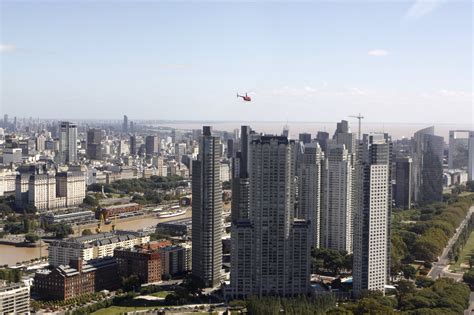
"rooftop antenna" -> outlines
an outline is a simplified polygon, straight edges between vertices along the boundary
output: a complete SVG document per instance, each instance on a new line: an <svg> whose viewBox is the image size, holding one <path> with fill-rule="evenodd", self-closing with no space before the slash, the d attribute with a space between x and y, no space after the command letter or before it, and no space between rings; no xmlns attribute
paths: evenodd
<svg viewBox="0 0 474 315"><path fill-rule="evenodd" d="M350 115L349 117L358 119L358 140L360 143L361 137L361 120L365 118L364 117L363 115L362 117L360 112L357 116L355 115Z"/></svg>

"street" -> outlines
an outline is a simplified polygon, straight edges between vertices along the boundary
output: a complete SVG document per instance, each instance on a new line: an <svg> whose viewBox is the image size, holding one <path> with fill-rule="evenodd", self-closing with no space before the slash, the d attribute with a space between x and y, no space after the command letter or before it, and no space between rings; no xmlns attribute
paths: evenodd
<svg viewBox="0 0 474 315"><path fill-rule="evenodd" d="M446 277L453 278L458 281L463 276L458 274L448 272L447 268L450 262L448 255L452 247L458 238L465 225L466 225L474 211L474 206L471 206L468 213L465 218L459 226L456 232L450 240L449 240L447 245L440 256L438 261L434 263L432 268L428 274L432 279L436 279L440 277Z"/></svg>

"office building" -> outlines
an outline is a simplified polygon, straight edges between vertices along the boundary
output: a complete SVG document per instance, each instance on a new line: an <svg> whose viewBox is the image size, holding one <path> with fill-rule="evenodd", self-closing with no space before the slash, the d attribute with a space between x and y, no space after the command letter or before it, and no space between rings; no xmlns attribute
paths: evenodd
<svg viewBox="0 0 474 315"><path fill-rule="evenodd" d="M212 136L210 127L206 125L203 129L203 134L200 140L200 145L199 154L197 160L193 161L192 192L193 199L192 206L192 256L193 274L203 280L206 286L211 287L219 285L221 280L222 256L222 244L221 240L223 231L223 224L222 185L220 178L220 164L222 148L219 137Z"/></svg>
<svg viewBox="0 0 474 315"><path fill-rule="evenodd" d="M7 148L7 147L3 149L3 164L8 165L12 163L14 164L23 162L22 161L22 149L20 148Z"/></svg>
<svg viewBox="0 0 474 315"><path fill-rule="evenodd" d="M364 290L384 292L386 282L390 268L390 226L391 204L391 140L387 134L365 134L363 138L358 158L357 173L358 186L354 225L354 244L353 288L354 296L359 297Z"/></svg>
<svg viewBox="0 0 474 315"><path fill-rule="evenodd" d="M469 130L449 130L449 140L448 163L448 168L452 170L453 169L466 169L468 165L469 138Z"/></svg>
<svg viewBox="0 0 474 315"><path fill-rule="evenodd" d="M138 232L126 231L116 231L101 233L85 236L75 237L64 240L57 240L50 243L48 251L48 258L49 264L56 267L62 265L67 265L71 260L80 258L86 261L97 258L101 258L113 255L115 248L132 248L135 246L144 244L150 242L150 237Z"/></svg>
<svg viewBox="0 0 474 315"><path fill-rule="evenodd" d="M78 157L77 156L77 125L74 123L65 121L60 123L59 136L59 163L73 163L77 162Z"/></svg>
<svg viewBox="0 0 474 315"><path fill-rule="evenodd" d="M316 141L320 146L323 152L326 152L328 143L329 141L329 133L320 131L317 132Z"/></svg>
<svg viewBox="0 0 474 315"><path fill-rule="evenodd" d="M21 207L26 205L30 205L41 211L76 206L82 204L85 197L86 186L85 181L85 176L83 172L62 172L58 173L41 171L38 167L33 173L25 173L17 175L16 179L15 200L16 204Z"/></svg>
<svg viewBox="0 0 474 315"><path fill-rule="evenodd" d="M102 158L102 134L103 134L102 130L94 128L91 129L87 131L87 145L86 154L89 159L97 160L101 160Z"/></svg>
<svg viewBox="0 0 474 315"><path fill-rule="evenodd" d="M444 143L443 137L434 135L434 127L428 127L415 133L413 138L412 167L412 183L413 187L412 198L413 202L419 204L442 200L442 174Z"/></svg>
<svg viewBox="0 0 474 315"><path fill-rule="evenodd" d="M232 160L232 169L231 176L232 190L231 213L232 220L243 218L248 218L249 206L249 189L248 168L249 148L249 144L254 133L250 127L251 126L241 126L241 133L240 150Z"/></svg>
<svg viewBox="0 0 474 315"><path fill-rule="evenodd" d="M393 193L395 207L403 209L410 209L411 205L412 178L411 170L412 168L412 159L409 157L397 157L395 160L395 168L394 177L395 179Z"/></svg>
<svg viewBox="0 0 474 315"><path fill-rule="evenodd" d="M151 158L154 154L155 155L159 153L159 140L158 136L156 136L150 135L145 138L145 144L146 154L147 158Z"/></svg>
<svg viewBox="0 0 474 315"><path fill-rule="evenodd" d="M133 155L137 155L137 140L135 135L131 135L130 138L129 142L130 144L130 154Z"/></svg>
<svg viewBox="0 0 474 315"><path fill-rule="evenodd" d="M123 121L122 130L124 133L128 133L129 127L128 116L126 115L123 116Z"/></svg>
<svg viewBox="0 0 474 315"><path fill-rule="evenodd" d="M323 167L321 183L322 196L321 217L321 247L346 251L352 254L353 230L353 172L352 159L351 155L344 144L336 144L332 143L328 145Z"/></svg>
<svg viewBox="0 0 474 315"><path fill-rule="evenodd" d="M321 208L321 167L323 156L322 152L318 143L315 142L304 145L298 175L299 185L298 194L299 192L297 218L304 219L310 222L310 242L312 247L316 248L320 247Z"/></svg>
<svg viewBox="0 0 474 315"><path fill-rule="evenodd" d="M0 314L30 314L30 287L22 283L8 283L4 280L0 280Z"/></svg>
<svg viewBox="0 0 474 315"><path fill-rule="evenodd" d="M238 219L232 222L231 284L231 294L236 298L243 298L253 295L268 295L289 296L304 295L308 293L310 272L309 268L310 258L309 221L294 218L295 190L294 155L295 143L282 136L262 136L250 143L249 165L250 195L249 218Z"/></svg>
<svg viewBox="0 0 474 315"><path fill-rule="evenodd" d="M311 143L311 134L309 133L300 133L299 136L299 141L303 143L303 144L307 144Z"/></svg>
<svg viewBox="0 0 474 315"><path fill-rule="evenodd" d="M35 147L36 151L40 153L44 151L45 151L46 147L45 148L46 137L43 135L41 134L37 136L35 140Z"/></svg>

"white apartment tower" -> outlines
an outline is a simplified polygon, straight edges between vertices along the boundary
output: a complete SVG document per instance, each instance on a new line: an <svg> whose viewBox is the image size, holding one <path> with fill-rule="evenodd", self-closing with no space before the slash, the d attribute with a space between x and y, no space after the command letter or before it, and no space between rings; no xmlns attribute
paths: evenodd
<svg viewBox="0 0 474 315"><path fill-rule="evenodd" d="M352 190L353 186L353 177L352 156L346 148L345 144L335 144L331 143L328 146L322 172L322 189L321 232L321 247L346 251L352 254L353 226L353 194Z"/></svg>
<svg viewBox="0 0 474 315"><path fill-rule="evenodd" d="M384 292L389 266L391 194L391 140L387 134L364 135L359 152L357 170L358 189L357 194L358 198L355 213L354 252L353 283L354 296L359 296L363 290L374 290Z"/></svg>
<svg viewBox="0 0 474 315"><path fill-rule="evenodd" d="M309 222L305 220L294 219L294 208L295 180L293 151L296 144L283 136L263 136L252 141L249 147L249 180L250 184L249 207L249 218L238 219L232 222L231 286L232 296L239 298L244 298L251 295L266 296L264 295L294 296L307 294L309 288L310 272L310 255Z"/></svg>
<svg viewBox="0 0 474 315"><path fill-rule="evenodd" d="M474 179L474 131L470 131L469 134L469 142L468 161L468 176L470 181L473 181Z"/></svg>
<svg viewBox="0 0 474 315"><path fill-rule="evenodd" d="M211 127L204 126L202 135L200 141L200 147L198 159L192 162L192 194L193 198L192 207L192 273L202 279L207 287L214 287L220 284L221 279L222 257L223 212L222 197L222 185L220 179L220 163L222 150L221 145L220 138L211 135Z"/></svg>
<svg viewBox="0 0 474 315"><path fill-rule="evenodd" d="M311 246L318 249L320 245L321 208L321 167L323 154L318 143L314 142L315 143L309 143L304 145L300 163L298 170L298 178L299 184L298 195L299 199L297 217L301 219L304 219L310 222L310 238Z"/></svg>

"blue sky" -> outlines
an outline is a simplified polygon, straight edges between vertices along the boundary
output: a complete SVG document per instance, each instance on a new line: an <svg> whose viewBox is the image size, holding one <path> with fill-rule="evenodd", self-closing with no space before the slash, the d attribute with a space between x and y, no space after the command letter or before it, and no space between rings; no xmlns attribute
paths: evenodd
<svg viewBox="0 0 474 315"><path fill-rule="evenodd" d="M260 1L237 2L91 1L1 1L0 32L1 83L0 87L2 112L21 117L119 119L124 113L134 119L334 121L361 111L369 121L387 122L473 123L472 54L472 3L468 1L389 1L280 2ZM235 98L236 91L249 93L254 98L250 104Z"/></svg>

